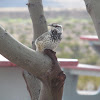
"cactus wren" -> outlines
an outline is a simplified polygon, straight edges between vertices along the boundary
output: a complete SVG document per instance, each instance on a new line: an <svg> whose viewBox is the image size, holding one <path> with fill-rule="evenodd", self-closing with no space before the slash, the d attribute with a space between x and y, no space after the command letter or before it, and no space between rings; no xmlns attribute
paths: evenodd
<svg viewBox="0 0 100 100"><path fill-rule="evenodd" d="M52 50L56 49L56 48L60 42L61 41L61 37L62 31L63 30L61 25L54 23L52 24L47 25L50 26L51 26L51 30L47 32L44 33L36 39L35 43L36 47L36 51L42 52L46 49L48 49Z"/></svg>

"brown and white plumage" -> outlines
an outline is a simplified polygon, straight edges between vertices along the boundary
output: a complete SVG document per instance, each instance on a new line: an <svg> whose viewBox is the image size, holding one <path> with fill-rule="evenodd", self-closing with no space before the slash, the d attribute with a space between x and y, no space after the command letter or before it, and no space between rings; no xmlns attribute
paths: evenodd
<svg viewBox="0 0 100 100"><path fill-rule="evenodd" d="M60 43L61 39L62 30L62 26L58 24L54 24L56 23L48 25L51 26L51 30L47 32L44 33L36 39L35 43L36 47L36 51L42 52L46 49L48 49L55 50L59 43Z"/></svg>

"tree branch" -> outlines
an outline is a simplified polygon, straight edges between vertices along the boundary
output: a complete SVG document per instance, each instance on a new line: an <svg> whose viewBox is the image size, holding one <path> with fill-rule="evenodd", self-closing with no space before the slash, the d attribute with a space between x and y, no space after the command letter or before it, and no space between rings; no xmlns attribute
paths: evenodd
<svg viewBox="0 0 100 100"><path fill-rule="evenodd" d="M11 36L1 27L0 28L0 53L12 62L16 64L22 68L33 74L35 76L42 81L43 86L41 90L41 94L39 98L39 100L60 100L62 99L63 87L65 79L66 78L64 73L61 70L55 55L56 54L52 52L54 51L49 50L45 50L44 54L37 52L36 52L31 49L30 49L17 41ZM52 62L51 64L51 60L52 58Z"/></svg>
<svg viewBox="0 0 100 100"><path fill-rule="evenodd" d="M85 2L86 7L88 12L92 19L97 32L97 33L100 40L100 0L84 0Z"/></svg>
<svg viewBox="0 0 100 100"><path fill-rule="evenodd" d="M36 41L34 40L38 38L36 37L38 37L45 32L49 31L48 30L47 27L46 18L45 20L43 9L42 0L27 0L30 2L26 5L28 5L29 13L30 11L30 16L32 20L34 32L34 36L33 40ZM35 48L34 44L33 43L33 48Z"/></svg>
<svg viewBox="0 0 100 100"><path fill-rule="evenodd" d="M0 53L12 62L16 64L26 70L31 73L35 76L39 78L39 76L40 76L49 70L51 65L52 65L51 63L51 59L47 56L41 53L37 52L36 52L33 50L25 46L16 40L8 33L1 27L0 28Z"/></svg>

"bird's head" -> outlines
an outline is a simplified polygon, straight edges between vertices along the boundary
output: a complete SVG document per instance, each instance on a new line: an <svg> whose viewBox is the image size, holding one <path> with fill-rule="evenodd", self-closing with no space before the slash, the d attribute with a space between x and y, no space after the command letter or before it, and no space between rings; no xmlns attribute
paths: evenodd
<svg viewBox="0 0 100 100"><path fill-rule="evenodd" d="M52 23L52 24L47 25L50 26L51 26L51 30L58 29L58 30L61 34L63 31L62 25L56 23Z"/></svg>
<svg viewBox="0 0 100 100"><path fill-rule="evenodd" d="M47 25L50 26L51 26L51 33L50 31L51 35L52 40L56 41L61 40L62 30L63 32L62 26L58 24L54 23L52 24Z"/></svg>

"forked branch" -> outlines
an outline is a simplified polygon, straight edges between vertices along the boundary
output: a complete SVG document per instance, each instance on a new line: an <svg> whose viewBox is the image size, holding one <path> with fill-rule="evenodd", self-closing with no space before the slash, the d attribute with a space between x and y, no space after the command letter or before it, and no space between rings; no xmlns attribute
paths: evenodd
<svg viewBox="0 0 100 100"><path fill-rule="evenodd" d="M51 64L51 60L48 56L41 54L43 53L36 52L33 50L27 47L16 40L8 33L6 32L4 28L0 27L0 54L1 54L11 61L12 62L16 64L26 70L31 73L35 76L38 77L40 76L49 70L51 65L53 64Z"/></svg>

